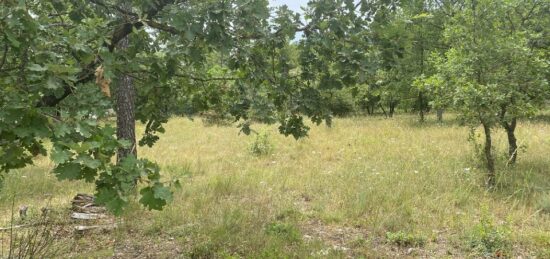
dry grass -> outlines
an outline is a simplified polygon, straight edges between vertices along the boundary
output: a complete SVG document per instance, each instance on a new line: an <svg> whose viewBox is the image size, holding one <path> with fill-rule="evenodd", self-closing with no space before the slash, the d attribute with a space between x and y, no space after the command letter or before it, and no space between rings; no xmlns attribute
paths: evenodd
<svg viewBox="0 0 550 259"><path fill-rule="evenodd" d="M506 137L500 131L496 137L500 176L497 189L489 191L484 188L484 172L473 155L472 146L467 142L468 130L451 122L441 125L429 122L420 126L412 116L400 116L390 120L375 117L336 119L333 127L313 127L309 137L298 141L278 135L276 127L259 125L255 128L268 132L274 148L272 154L261 156L251 155L249 146L255 137L238 135L235 127L204 127L200 120L174 119L167 124L167 132L154 148L140 150L140 155L158 162L162 167L166 178L181 178L183 188L176 191L174 202L162 212L146 212L134 206L124 214L122 227L113 232L78 238L78 243L84 254L67 249L66 256L102 257L108 254L122 257L255 257L385 257L406 256L449 257L509 255L538 256L542 258L550 255L550 214L544 213L540 205L550 193L550 124L543 121L520 123L518 130L519 143L527 147L514 168L505 168ZM11 173L0 195L0 206L4 212L11 205L9 196L16 192L20 204L28 204L36 210L47 196L60 209L66 207L76 192L91 191L92 187L82 183L59 182L45 172L52 165L42 158L35 167ZM492 230L503 235L494 248L483 237ZM480 230L480 223L489 220L493 224ZM483 243L485 250L473 245Z"/></svg>

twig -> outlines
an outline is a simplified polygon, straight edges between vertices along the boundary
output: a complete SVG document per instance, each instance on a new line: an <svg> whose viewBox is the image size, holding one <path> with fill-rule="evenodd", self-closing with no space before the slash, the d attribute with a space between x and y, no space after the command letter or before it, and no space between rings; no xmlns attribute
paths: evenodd
<svg viewBox="0 0 550 259"><path fill-rule="evenodd" d="M27 224L25 225L17 225L9 227L0 228L0 231L6 231L15 229L29 227L34 225L30 224L32 225Z"/></svg>

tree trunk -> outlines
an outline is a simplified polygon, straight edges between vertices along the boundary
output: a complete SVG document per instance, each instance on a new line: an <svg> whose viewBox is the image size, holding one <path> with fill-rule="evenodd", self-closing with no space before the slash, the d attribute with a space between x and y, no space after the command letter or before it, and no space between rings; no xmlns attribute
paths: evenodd
<svg viewBox="0 0 550 259"><path fill-rule="evenodd" d="M120 148L117 153L117 161L119 162L129 155L133 155L137 157L136 139L135 130L135 107L136 93L132 78L127 75L119 75L119 82L117 88L116 98L117 120L117 138L120 140L127 140L132 144L127 148ZM119 43L119 49L123 51L128 48L129 42L128 36L126 37Z"/></svg>
<svg viewBox="0 0 550 259"><path fill-rule="evenodd" d="M425 121L424 110L423 104L424 100L423 99L423 95L422 91L420 91L418 97L418 106L420 118L420 121L421 123Z"/></svg>
<svg viewBox="0 0 550 259"><path fill-rule="evenodd" d="M442 122L443 120L443 114L444 110L442 109L437 109L437 118L438 122Z"/></svg>
<svg viewBox="0 0 550 259"><path fill-rule="evenodd" d="M516 163L517 157L518 146L517 145L517 139L515 135L515 131L517 123L517 121L515 117L510 123L504 122L503 123L503 127L505 128L507 135L509 146L509 157L508 163L512 165Z"/></svg>
<svg viewBox="0 0 550 259"><path fill-rule="evenodd" d="M373 115L374 109L374 107L373 106L369 104L367 107L367 111L368 115Z"/></svg>
<svg viewBox="0 0 550 259"><path fill-rule="evenodd" d="M485 145L484 150L487 168L488 170L488 176L487 185L491 187L495 185L495 170L494 159L492 153L492 144L491 129L489 125L485 123L482 123L484 129L485 137Z"/></svg>
<svg viewBox="0 0 550 259"><path fill-rule="evenodd" d="M383 105L380 103L379 102L379 107L380 107L386 119L387 117L388 119L388 116L384 108L383 109Z"/></svg>
<svg viewBox="0 0 550 259"><path fill-rule="evenodd" d="M389 117L392 118L395 112L395 108L396 106L395 102L390 102L389 109Z"/></svg>

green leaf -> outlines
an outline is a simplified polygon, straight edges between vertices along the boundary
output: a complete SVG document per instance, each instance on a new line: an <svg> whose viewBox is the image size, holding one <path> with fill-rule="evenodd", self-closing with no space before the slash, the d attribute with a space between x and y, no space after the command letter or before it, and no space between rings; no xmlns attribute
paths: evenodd
<svg viewBox="0 0 550 259"><path fill-rule="evenodd" d="M41 72L47 71L47 68L39 65L37 64L32 64L27 67L30 71Z"/></svg>
<svg viewBox="0 0 550 259"><path fill-rule="evenodd" d="M170 189L164 186L160 185L155 185L153 189L154 191L154 197L158 199L161 199L167 202L171 202L173 198L173 194L170 190Z"/></svg>
<svg viewBox="0 0 550 259"><path fill-rule="evenodd" d="M20 46L20 42L16 39L14 35L9 32L9 29L5 34L7 38L10 42L13 47L18 48Z"/></svg>
<svg viewBox="0 0 550 259"><path fill-rule="evenodd" d="M53 125L54 132L53 130L54 134L57 137L63 137L70 133L71 132L71 128L66 124L64 123L58 123Z"/></svg>
<svg viewBox="0 0 550 259"><path fill-rule="evenodd" d="M60 85L59 84L58 80L55 80L57 79L53 77L49 77L46 83L46 88L51 89L55 89L59 88Z"/></svg>
<svg viewBox="0 0 550 259"><path fill-rule="evenodd" d="M100 188L97 190L96 197L96 202L100 204L104 204L110 212L111 212L115 215L119 215L122 213L123 209L127 202L125 201L121 198L116 190L111 188Z"/></svg>
<svg viewBox="0 0 550 259"><path fill-rule="evenodd" d="M51 156L51 160L56 164L62 164L68 161L72 155L70 151L64 149L60 149L56 148L52 151L50 158Z"/></svg>
<svg viewBox="0 0 550 259"><path fill-rule="evenodd" d="M87 155L81 155L73 162L78 163L84 166L92 169L96 169L100 167L101 166L101 162L98 160L94 159Z"/></svg>
<svg viewBox="0 0 550 259"><path fill-rule="evenodd" d="M87 127L80 123L76 125L76 132L77 132L82 136L86 138L89 138L91 135L91 133Z"/></svg>
<svg viewBox="0 0 550 259"><path fill-rule="evenodd" d="M54 169L54 173L55 173L58 179L63 180L67 179L70 180L77 180L81 178L80 175L80 169L81 169L80 165L72 163L66 163L68 164L63 164L58 166Z"/></svg>
<svg viewBox="0 0 550 259"><path fill-rule="evenodd" d="M148 187L144 188L140 191L141 196L140 203L150 210L161 210L166 204L166 203L172 199L172 194L166 187L160 186L156 186L152 187Z"/></svg>

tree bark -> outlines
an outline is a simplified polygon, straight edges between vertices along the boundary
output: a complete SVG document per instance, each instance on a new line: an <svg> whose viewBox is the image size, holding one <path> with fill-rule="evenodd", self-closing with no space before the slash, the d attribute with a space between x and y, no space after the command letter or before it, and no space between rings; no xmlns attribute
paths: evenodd
<svg viewBox="0 0 550 259"><path fill-rule="evenodd" d="M420 118L420 122L423 123L425 120L424 111L423 102L424 104L424 99L422 91L420 91L418 97L418 105Z"/></svg>
<svg viewBox="0 0 550 259"><path fill-rule="evenodd" d="M133 83L133 79L129 75L121 74L119 77L116 95L117 128L117 138L120 140L125 140L130 142L130 146L126 148L119 148L117 154L117 163L131 154L137 157L137 151L135 129L135 111L136 91ZM129 47L129 39L127 35L125 38L121 40L118 47L122 52Z"/></svg>
<svg viewBox="0 0 550 259"><path fill-rule="evenodd" d="M388 119L388 116L384 108L383 109L383 105L380 103L379 102L379 107L380 107L386 119L387 117Z"/></svg>
<svg viewBox="0 0 550 259"><path fill-rule="evenodd" d="M484 128L485 138L484 154L485 154L486 163L488 171L488 177L487 184L490 188L491 187L495 185L495 170L494 159L492 153L492 141L491 130L490 126L486 123L482 122L483 128Z"/></svg>
<svg viewBox="0 0 550 259"><path fill-rule="evenodd" d="M395 107L397 106L396 102L392 101L391 101L389 105L389 117L392 118L395 112Z"/></svg>
<svg viewBox="0 0 550 259"><path fill-rule="evenodd" d="M517 145L517 139L515 135L515 131L517 123L517 119L515 118L513 119L512 119L510 123L504 122L502 123L504 128L505 128L507 135L509 147L509 157L508 163L512 165L516 163L517 157L518 146Z"/></svg>

